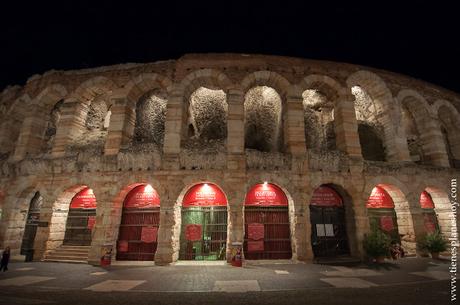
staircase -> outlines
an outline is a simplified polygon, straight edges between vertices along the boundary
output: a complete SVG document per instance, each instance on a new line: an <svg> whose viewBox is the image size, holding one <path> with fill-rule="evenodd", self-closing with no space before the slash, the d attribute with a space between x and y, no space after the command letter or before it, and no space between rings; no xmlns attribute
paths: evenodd
<svg viewBox="0 0 460 305"><path fill-rule="evenodd" d="M78 246L62 245L56 249L51 251L45 255L43 261L54 262L79 263L87 263L88 257L88 253L90 249L90 246Z"/></svg>

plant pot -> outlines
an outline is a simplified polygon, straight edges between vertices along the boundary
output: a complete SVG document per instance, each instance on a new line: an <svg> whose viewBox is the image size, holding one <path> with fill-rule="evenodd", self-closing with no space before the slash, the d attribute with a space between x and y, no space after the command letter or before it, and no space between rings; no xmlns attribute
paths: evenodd
<svg viewBox="0 0 460 305"><path fill-rule="evenodd" d="M376 263L381 264L385 262L385 257L383 256L379 256L375 258L376 262Z"/></svg>
<svg viewBox="0 0 460 305"><path fill-rule="evenodd" d="M439 259L439 257L440 253L438 252L431 252L431 257L434 259Z"/></svg>

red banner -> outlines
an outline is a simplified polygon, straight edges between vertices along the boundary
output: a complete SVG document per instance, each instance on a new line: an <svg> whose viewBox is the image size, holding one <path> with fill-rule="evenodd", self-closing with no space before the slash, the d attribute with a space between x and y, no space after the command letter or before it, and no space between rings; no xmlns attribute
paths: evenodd
<svg viewBox="0 0 460 305"><path fill-rule="evenodd" d="M186 239L189 241L200 241L202 238L202 226L198 224L189 224L186 226L186 230L185 235L186 233Z"/></svg>
<svg viewBox="0 0 460 305"><path fill-rule="evenodd" d="M248 238L255 241L255 240L259 240L264 238L264 224L258 223L251 223L249 224L248 225Z"/></svg>
<svg viewBox="0 0 460 305"><path fill-rule="evenodd" d="M367 201L366 207L369 208L394 208L394 203L390 195L381 187L377 186L372 191Z"/></svg>
<svg viewBox="0 0 460 305"><path fill-rule="evenodd" d="M257 184L247 193L245 201L245 205L270 206L287 206L288 202L287 198L285 194L278 186L272 184L266 183L261 184Z"/></svg>
<svg viewBox="0 0 460 305"><path fill-rule="evenodd" d="M125 199L124 204L124 208L151 208L160 206L160 199L158 194L152 186L147 184L148 185L141 185L136 187L128 193Z"/></svg>
<svg viewBox="0 0 460 305"><path fill-rule="evenodd" d="M85 188L74 196L71 202L70 207L72 209L96 209L96 205L97 205L95 196L92 189L89 188Z"/></svg>
<svg viewBox="0 0 460 305"><path fill-rule="evenodd" d="M262 240L258 241L248 241L248 252L263 252L264 250L264 241Z"/></svg>
<svg viewBox="0 0 460 305"><path fill-rule="evenodd" d="M421 208L426 209L434 209L435 207L431 197L429 193L425 191L424 190L421 194L420 198L420 202Z"/></svg>
<svg viewBox="0 0 460 305"><path fill-rule="evenodd" d="M184 197L183 202L183 207L204 206L227 206L227 200L223 192L215 184L201 183L203 184L198 184L189 189L189 190Z"/></svg>
<svg viewBox="0 0 460 305"><path fill-rule="evenodd" d="M158 228L156 227L142 227L141 236L141 241L147 243L152 243L156 241L157 240Z"/></svg>
<svg viewBox="0 0 460 305"><path fill-rule="evenodd" d="M94 228L96 220L96 217L94 216L90 216L88 217L87 228L91 230Z"/></svg>
<svg viewBox="0 0 460 305"><path fill-rule="evenodd" d="M433 214L424 214L424 226L427 233L431 233L435 232L437 227L436 225L437 221L436 220L436 216Z"/></svg>
<svg viewBox="0 0 460 305"><path fill-rule="evenodd" d="M335 207L339 207L343 205L342 199L337 193L334 189L331 188L326 186L319 186L314 192L310 204L316 206Z"/></svg>
<svg viewBox="0 0 460 305"><path fill-rule="evenodd" d="M390 216L382 216L380 219L380 226L383 230L388 232L393 230L394 228L393 218Z"/></svg>
<svg viewBox="0 0 460 305"><path fill-rule="evenodd" d="M128 252L128 241L118 241L118 245L117 250L119 252Z"/></svg>

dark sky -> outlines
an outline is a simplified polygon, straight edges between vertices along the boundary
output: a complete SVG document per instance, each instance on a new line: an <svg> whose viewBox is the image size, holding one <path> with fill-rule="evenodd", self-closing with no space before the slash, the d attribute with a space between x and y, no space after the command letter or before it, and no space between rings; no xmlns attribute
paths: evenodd
<svg viewBox="0 0 460 305"><path fill-rule="evenodd" d="M136 1L124 1L124 5L116 5L114 1L62 1L53 4L43 1L37 1L33 4L17 1L12 4L1 4L0 32L2 40L0 52L0 89L9 84L23 84L31 75L53 69L75 69L130 62L147 62L177 58L186 53L197 52L233 52L281 55L354 63L397 72L428 81L460 92L460 33L460 17L455 7L432 1L432 5L405 6L387 1L369 1L369 5L354 6L346 1L339 5L326 1L316 4L293 5L286 1L280 1L275 5L267 1L258 5L238 4L216 0L208 5L196 0L186 1L187 6L165 1L160 5L152 0L150 7Z"/></svg>

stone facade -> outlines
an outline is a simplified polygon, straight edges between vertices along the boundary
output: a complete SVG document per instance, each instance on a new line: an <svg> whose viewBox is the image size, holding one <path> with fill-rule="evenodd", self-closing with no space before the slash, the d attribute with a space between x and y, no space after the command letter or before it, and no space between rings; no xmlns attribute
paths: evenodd
<svg viewBox="0 0 460 305"><path fill-rule="evenodd" d="M97 199L97 213L89 260L98 264L102 245L116 243L124 198L128 192L140 183L150 183L159 194L161 202L156 264L167 264L178 260L181 201L187 190L198 182L212 182L221 187L228 199L228 243L244 240L244 201L246 193L254 184L268 181L281 187L288 196L293 260L308 261L312 259L309 201L315 189L324 184L332 185L344 199L351 255L363 257L362 240L370 228L366 202L373 188L380 184L394 200L400 233L409 252L416 253L415 242L425 233L419 196L426 189L433 199L443 234L451 232L449 194L451 178L457 178L460 155L460 96L433 85L389 72L353 65L283 57L236 54L190 54L175 60L143 64L129 64L74 71L53 71L31 77L23 87L8 87L0 94L0 198L2 211L0 227L0 247L8 244L16 255L19 251L30 201L38 190L43 198L39 220L49 224L37 228L34 259L38 260L62 243L70 199L85 186L91 187ZM357 131L362 123L381 146L367 144ZM144 109L141 117L135 114Z"/></svg>

